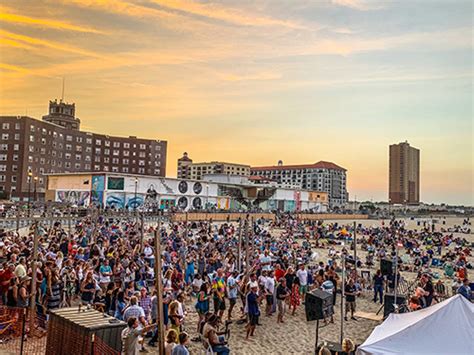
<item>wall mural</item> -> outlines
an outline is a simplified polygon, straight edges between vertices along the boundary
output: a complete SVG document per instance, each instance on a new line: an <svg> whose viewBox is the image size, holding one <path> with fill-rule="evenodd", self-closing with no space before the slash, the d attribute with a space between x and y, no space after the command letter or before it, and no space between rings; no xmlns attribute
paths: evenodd
<svg viewBox="0 0 474 355"><path fill-rule="evenodd" d="M125 206L125 194L123 193L114 192L114 193L109 192L107 195L106 200L106 207L118 209L123 209Z"/></svg>
<svg viewBox="0 0 474 355"><path fill-rule="evenodd" d="M179 198L177 202L177 205L179 209L184 210L188 207L188 201L187 197L183 196Z"/></svg>
<svg viewBox="0 0 474 355"><path fill-rule="evenodd" d="M137 195L133 194L127 194L126 197L125 202L126 200L125 207L125 208L130 209L138 208L139 207L144 204L144 198L142 195L138 194Z"/></svg>
<svg viewBox="0 0 474 355"><path fill-rule="evenodd" d="M91 204L97 205L98 206L103 207L104 192L105 186L105 176L103 175L94 175L92 176L91 197Z"/></svg>
<svg viewBox="0 0 474 355"><path fill-rule="evenodd" d="M200 182L196 182L193 186L193 190L196 195L199 195L202 191L202 184Z"/></svg>
<svg viewBox="0 0 474 355"><path fill-rule="evenodd" d="M201 209L202 207L202 201L200 197L195 197L193 200L192 205L194 209Z"/></svg>
<svg viewBox="0 0 474 355"><path fill-rule="evenodd" d="M188 183L185 181L181 181L178 186L178 189L180 193L185 194L188 190Z"/></svg>
<svg viewBox="0 0 474 355"><path fill-rule="evenodd" d="M88 206L89 204L90 197L91 193L88 191L56 191L56 202L67 203L78 206L82 207L83 206Z"/></svg>

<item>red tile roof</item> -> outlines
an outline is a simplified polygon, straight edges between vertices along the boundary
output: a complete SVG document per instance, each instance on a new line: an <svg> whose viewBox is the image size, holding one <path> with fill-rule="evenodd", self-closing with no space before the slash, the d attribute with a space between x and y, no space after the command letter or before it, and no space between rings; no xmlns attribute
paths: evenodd
<svg viewBox="0 0 474 355"><path fill-rule="evenodd" d="M321 161L318 162L314 164L294 165L271 166L253 167L251 167L251 171L255 171L278 170L289 170L293 169L297 170L304 169L310 169L314 168L325 169L330 169L341 170L345 171L347 170L331 162Z"/></svg>

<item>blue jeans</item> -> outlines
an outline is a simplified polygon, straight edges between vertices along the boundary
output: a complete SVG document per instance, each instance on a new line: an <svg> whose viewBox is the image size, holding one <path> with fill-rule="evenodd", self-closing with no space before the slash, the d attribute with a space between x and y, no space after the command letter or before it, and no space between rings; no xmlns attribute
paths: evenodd
<svg viewBox="0 0 474 355"><path fill-rule="evenodd" d="M228 355L230 353L230 349L227 346L223 345L214 345L212 348L215 353L219 355Z"/></svg>
<svg viewBox="0 0 474 355"><path fill-rule="evenodd" d="M383 285L374 285L374 302L377 302L377 294L378 294L380 299L380 303L383 303Z"/></svg>

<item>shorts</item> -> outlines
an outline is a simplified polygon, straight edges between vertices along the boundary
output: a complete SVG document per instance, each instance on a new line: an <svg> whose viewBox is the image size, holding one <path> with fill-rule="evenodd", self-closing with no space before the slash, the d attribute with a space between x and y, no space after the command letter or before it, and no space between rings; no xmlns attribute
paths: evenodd
<svg viewBox="0 0 474 355"><path fill-rule="evenodd" d="M278 312L280 315L284 315L286 310L285 300L282 300L278 299L277 302L277 306Z"/></svg>
<svg viewBox="0 0 474 355"><path fill-rule="evenodd" d="M266 301L268 305L273 305L273 295L266 295Z"/></svg>
<svg viewBox="0 0 474 355"><path fill-rule="evenodd" d="M234 306L237 302L237 298L229 298L229 302L230 306Z"/></svg>
<svg viewBox="0 0 474 355"><path fill-rule="evenodd" d="M346 301L346 312L349 311L355 312L356 308L356 304L355 301Z"/></svg>
<svg viewBox="0 0 474 355"><path fill-rule="evenodd" d="M299 290L300 293L306 293L307 291L307 285L300 285Z"/></svg>
<svg viewBox="0 0 474 355"><path fill-rule="evenodd" d="M255 326L257 325L259 320L259 316L257 315L249 315L249 323L251 326Z"/></svg>
<svg viewBox="0 0 474 355"><path fill-rule="evenodd" d="M220 311L224 311L226 309L225 300L223 299L218 298L214 298L214 310L215 312Z"/></svg>

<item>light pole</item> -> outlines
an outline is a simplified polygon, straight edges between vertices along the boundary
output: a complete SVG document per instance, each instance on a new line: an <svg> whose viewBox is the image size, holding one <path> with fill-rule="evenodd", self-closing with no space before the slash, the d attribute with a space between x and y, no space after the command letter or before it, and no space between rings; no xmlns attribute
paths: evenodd
<svg viewBox="0 0 474 355"><path fill-rule="evenodd" d="M27 204L28 210L28 217L30 217L30 209L31 191L31 182L33 175L33 174L30 170L28 173L28 206Z"/></svg>
<svg viewBox="0 0 474 355"><path fill-rule="evenodd" d="M136 212L137 202L137 190L138 182L138 178L135 178L134 182L135 182L134 199L134 203L133 208L134 212Z"/></svg>
<svg viewBox="0 0 474 355"><path fill-rule="evenodd" d="M34 182L34 189L33 202L35 203L37 200L37 187L38 177L36 176L33 178Z"/></svg>

